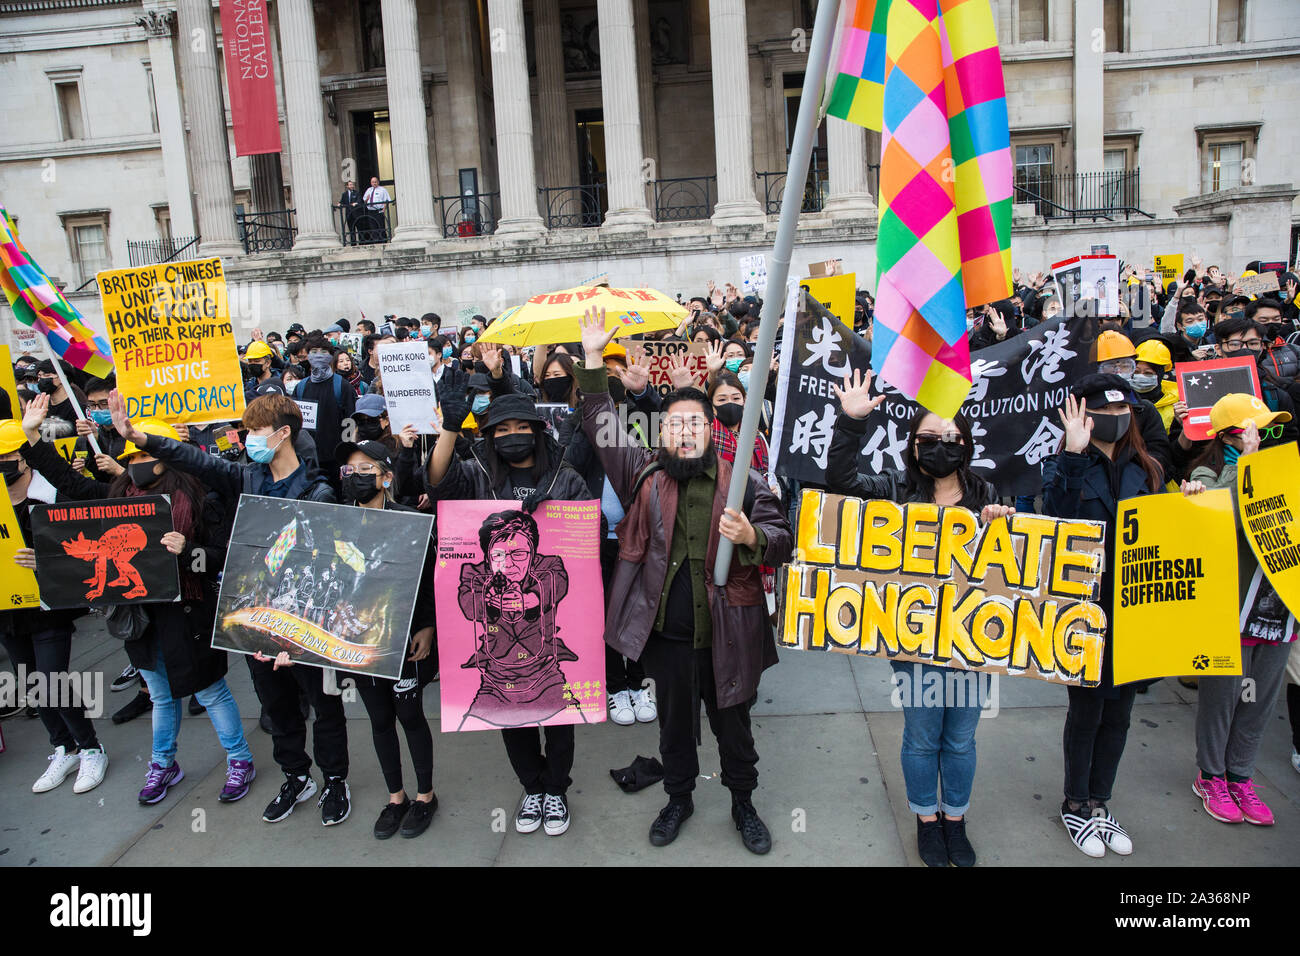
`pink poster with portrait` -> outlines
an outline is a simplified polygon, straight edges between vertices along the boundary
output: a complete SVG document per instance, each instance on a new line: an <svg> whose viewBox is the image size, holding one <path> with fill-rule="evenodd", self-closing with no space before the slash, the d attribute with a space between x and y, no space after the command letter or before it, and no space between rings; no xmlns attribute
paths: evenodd
<svg viewBox="0 0 1300 956"><path fill-rule="evenodd" d="M438 505L438 551L435 583L441 690L441 723L443 732L602 722L606 719L603 588L599 557L600 506L598 501L547 501L530 516L508 501L440 501Z"/></svg>

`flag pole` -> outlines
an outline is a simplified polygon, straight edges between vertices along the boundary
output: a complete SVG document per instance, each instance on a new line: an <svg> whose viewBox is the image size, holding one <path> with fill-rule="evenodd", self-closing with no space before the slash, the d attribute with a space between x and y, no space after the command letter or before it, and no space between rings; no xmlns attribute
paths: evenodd
<svg viewBox="0 0 1300 956"><path fill-rule="evenodd" d="M780 311L784 304L794 241L818 119L822 87L825 82L840 4L839 0L820 0L817 7L804 81L791 148L777 231L768 272L768 291L762 306L758 341L755 346L749 384L727 499L727 508L741 510L769 372ZM727 582L734 546L725 536L720 537L714 571L715 585L721 587Z"/></svg>
<svg viewBox="0 0 1300 956"><path fill-rule="evenodd" d="M79 402L62 368L61 360L54 352L46 335L42 334L41 337L45 347L46 353L53 367L54 372L76 413L78 419L85 419L86 415ZM103 453L93 433L85 436L95 455L99 455Z"/></svg>

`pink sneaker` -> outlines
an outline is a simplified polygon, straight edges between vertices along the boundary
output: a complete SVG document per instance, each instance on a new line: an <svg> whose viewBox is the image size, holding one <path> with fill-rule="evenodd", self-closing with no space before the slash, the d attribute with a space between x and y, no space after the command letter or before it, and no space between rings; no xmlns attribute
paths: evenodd
<svg viewBox="0 0 1300 956"><path fill-rule="evenodd" d="M1193 792L1202 799L1205 810L1211 817L1225 823L1241 823L1245 819L1242 810L1229 792L1228 785L1225 779L1216 777L1206 780L1199 773L1193 783Z"/></svg>
<svg viewBox="0 0 1300 956"><path fill-rule="evenodd" d="M1227 783L1227 789L1232 798L1238 806L1246 822L1262 826L1270 826L1274 824L1274 816L1271 810L1264 804L1255 791L1253 781L1249 779L1240 783L1232 782Z"/></svg>

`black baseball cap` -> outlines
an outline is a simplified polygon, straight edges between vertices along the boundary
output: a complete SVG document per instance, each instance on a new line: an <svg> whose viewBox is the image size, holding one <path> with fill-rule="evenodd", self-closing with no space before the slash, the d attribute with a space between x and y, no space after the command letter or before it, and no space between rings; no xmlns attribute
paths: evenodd
<svg viewBox="0 0 1300 956"><path fill-rule="evenodd" d="M1137 399L1128 383L1118 375L1111 374L1095 373L1083 377L1071 388L1071 394L1077 399L1082 400L1085 406L1091 409L1102 408L1113 402L1122 402L1132 405L1137 403Z"/></svg>
<svg viewBox="0 0 1300 956"><path fill-rule="evenodd" d="M504 421L512 419L545 424L546 420L538 413L534 401L528 397L515 392L493 398L482 416L476 416L481 430L488 429Z"/></svg>
<svg viewBox="0 0 1300 956"><path fill-rule="evenodd" d="M393 466L389 450L382 442L366 440L354 443L350 442L340 442L335 449L335 460L341 464L346 463L353 453L358 451L392 471Z"/></svg>

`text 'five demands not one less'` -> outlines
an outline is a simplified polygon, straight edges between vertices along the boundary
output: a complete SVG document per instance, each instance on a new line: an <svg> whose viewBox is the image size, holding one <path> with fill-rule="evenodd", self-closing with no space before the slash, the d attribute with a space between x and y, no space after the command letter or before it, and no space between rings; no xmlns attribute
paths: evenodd
<svg viewBox="0 0 1300 956"><path fill-rule="evenodd" d="M229 316L226 282L219 258L102 272L96 276L113 354L118 387L125 399L129 419L157 418L172 423L205 423L235 420L243 416L244 400L238 353Z"/></svg>

